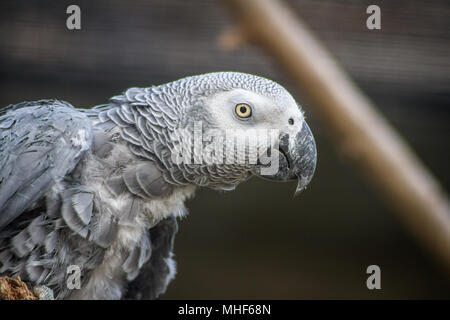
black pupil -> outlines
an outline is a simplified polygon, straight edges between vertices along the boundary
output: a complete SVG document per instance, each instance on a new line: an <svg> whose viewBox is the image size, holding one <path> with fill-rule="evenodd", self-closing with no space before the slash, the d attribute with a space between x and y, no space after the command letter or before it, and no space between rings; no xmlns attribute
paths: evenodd
<svg viewBox="0 0 450 320"><path fill-rule="evenodd" d="M240 107L240 112L242 113L246 113L247 109L247 107L243 106Z"/></svg>

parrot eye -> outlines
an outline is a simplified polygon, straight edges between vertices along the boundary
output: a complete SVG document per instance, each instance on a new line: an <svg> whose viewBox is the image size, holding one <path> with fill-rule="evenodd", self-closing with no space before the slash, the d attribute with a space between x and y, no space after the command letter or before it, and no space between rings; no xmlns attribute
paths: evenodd
<svg viewBox="0 0 450 320"><path fill-rule="evenodd" d="M235 110L236 113L238 117L243 118L249 118L252 114L252 108L247 104L244 103L240 103L236 105Z"/></svg>

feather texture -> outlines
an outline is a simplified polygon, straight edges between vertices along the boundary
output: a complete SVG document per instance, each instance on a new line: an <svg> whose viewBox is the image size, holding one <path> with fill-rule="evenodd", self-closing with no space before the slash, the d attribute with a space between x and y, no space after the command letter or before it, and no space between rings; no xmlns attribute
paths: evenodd
<svg viewBox="0 0 450 320"><path fill-rule="evenodd" d="M177 151L175 138L183 129L184 147L190 147L194 121L201 121L207 126L212 123L204 102L217 94L236 89L249 90L275 100L287 94L283 88L270 80L245 74L223 72L190 77L162 85L145 88L130 88L120 95L111 98L109 103L89 109L76 109L66 102L55 100L26 102L0 109L0 275L21 276L23 280L52 287L57 299L70 298L117 298L153 299L162 294L175 274L175 263L172 258L173 242L178 227L175 217L185 214L184 202L198 186L230 190L250 176L249 166L236 164L210 165L186 162L174 163L171 156ZM74 292L66 286L68 268L75 265L81 268L81 289Z"/></svg>

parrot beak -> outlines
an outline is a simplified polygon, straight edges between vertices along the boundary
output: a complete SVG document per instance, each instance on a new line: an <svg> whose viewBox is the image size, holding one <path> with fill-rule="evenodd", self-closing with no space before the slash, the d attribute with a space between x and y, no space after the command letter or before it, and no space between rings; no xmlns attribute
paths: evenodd
<svg viewBox="0 0 450 320"><path fill-rule="evenodd" d="M275 148L271 149L271 153L270 158L276 162L278 157L278 167L271 171L269 167L273 167L273 161L271 161L270 166L264 166L259 169L258 175L265 179L277 181L288 181L297 179L298 182L294 197L304 190L311 180L314 174L317 160L317 152L314 138L307 123L303 121L302 129L294 136L290 136L285 134L280 137L278 150ZM260 161L267 164L267 158L266 161Z"/></svg>

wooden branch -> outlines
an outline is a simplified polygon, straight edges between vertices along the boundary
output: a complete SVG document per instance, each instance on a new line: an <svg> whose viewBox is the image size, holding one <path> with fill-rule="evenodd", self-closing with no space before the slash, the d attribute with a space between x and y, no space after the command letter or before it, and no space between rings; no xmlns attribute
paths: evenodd
<svg viewBox="0 0 450 320"><path fill-rule="evenodd" d="M394 208L414 233L438 258L446 273L450 276L450 204L446 194L437 181L421 163L405 142L378 112L372 102L363 94L338 65L324 47L312 34L301 20L292 13L281 1L271 0L223 0L237 17L239 25L248 41L255 43L271 54L275 59L293 79L308 103L317 113L327 128L337 147L348 153L353 161L368 180L376 185L383 196Z"/></svg>
<svg viewBox="0 0 450 320"><path fill-rule="evenodd" d="M36 300L38 299L34 293L28 289L27 285L21 281L20 277L16 279L7 277L0 277L0 300Z"/></svg>
<svg viewBox="0 0 450 320"><path fill-rule="evenodd" d="M219 46L222 50L227 51L232 51L236 49L241 45L245 43L247 39L246 38L245 30L237 26L235 26L227 29L219 36L218 41Z"/></svg>

